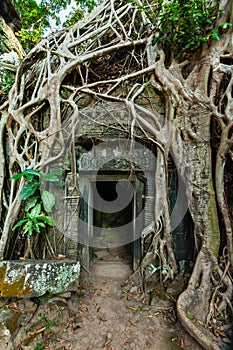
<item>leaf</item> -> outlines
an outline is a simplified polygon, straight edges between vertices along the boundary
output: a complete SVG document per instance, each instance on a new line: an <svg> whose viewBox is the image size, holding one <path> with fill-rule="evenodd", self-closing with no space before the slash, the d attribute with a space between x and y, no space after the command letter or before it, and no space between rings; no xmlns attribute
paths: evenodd
<svg viewBox="0 0 233 350"><path fill-rule="evenodd" d="M213 39L219 41L220 38L219 37L217 33L212 33L211 35Z"/></svg>
<svg viewBox="0 0 233 350"><path fill-rule="evenodd" d="M37 222L37 225L43 228L45 228L45 224L42 222Z"/></svg>
<svg viewBox="0 0 233 350"><path fill-rule="evenodd" d="M31 218L35 218L37 216L41 213L41 204L39 203L31 210L30 214Z"/></svg>
<svg viewBox="0 0 233 350"><path fill-rule="evenodd" d="M33 231L32 230L32 225L33 225L32 221L28 221L23 228L22 233L23 235L27 234L32 235Z"/></svg>
<svg viewBox="0 0 233 350"><path fill-rule="evenodd" d="M193 318L193 316L190 311L186 311L187 318L188 317L191 321Z"/></svg>
<svg viewBox="0 0 233 350"><path fill-rule="evenodd" d="M17 173L19 174L15 174L9 179L13 180L16 180L21 178L25 175L22 173Z"/></svg>
<svg viewBox="0 0 233 350"><path fill-rule="evenodd" d="M45 174L41 174L41 181L44 186L47 182L51 182L58 186L62 186L62 181L61 174L58 173L58 171L54 172L53 172Z"/></svg>
<svg viewBox="0 0 233 350"><path fill-rule="evenodd" d="M214 27L211 33L211 37L216 40L218 41L219 40L218 29L216 26L215 29Z"/></svg>
<svg viewBox="0 0 233 350"><path fill-rule="evenodd" d="M40 232L40 228L38 223L34 222L33 225L34 230L38 233Z"/></svg>
<svg viewBox="0 0 233 350"><path fill-rule="evenodd" d="M55 222L51 216L47 216L43 214L36 216L35 219L44 221L44 222L50 226L55 226Z"/></svg>
<svg viewBox="0 0 233 350"><path fill-rule="evenodd" d="M223 22L220 26L224 29L228 28L226 27L230 27L233 25L231 23L227 22Z"/></svg>
<svg viewBox="0 0 233 350"><path fill-rule="evenodd" d="M28 175L32 175L40 177L40 172L34 169L27 169L23 171L23 175L26 177Z"/></svg>
<svg viewBox="0 0 233 350"><path fill-rule="evenodd" d="M27 199L28 198L33 195L38 188L39 186L39 182L30 182L32 183L28 183L22 190L20 194L20 199L23 200Z"/></svg>
<svg viewBox="0 0 233 350"><path fill-rule="evenodd" d="M28 181L32 181L36 175L37 176L40 177L40 173L37 170L33 169L27 169L23 171L23 175L25 176Z"/></svg>
<svg viewBox="0 0 233 350"><path fill-rule="evenodd" d="M17 223L14 225L13 230L14 230L18 227L19 227L28 221L28 219L23 219L21 220Z"/></svg>
<svg viewBox="0 0 233 350"><path fill-rule="evenodd" d="M33 197L32 197L27 200L25 207L25 211L27 212L36 205L37 201L39 197L37 196Z"/></svg>
<svg viewBox="0 0 233 350"><path fill-rule="evenodd" d="M48 216L46 218L46 223L50 226L55 226L55 222L52 217Z"/></svg>
<svg viewBox="0 0 233 350"><path fill-rule="evenodd" d="M42 192L41 197L44 208L46 212L51 212L54 206L56 201L54 195L50 192L45 190L43 191Z"/></svg>
<svg viewBox="0 0 233 350"><path fill-rule="evenodd" d="M153 47L157 42L159 38L158 36L154 36L152 42Z"/></svg>
<svg viewBox="0 0 233 350"><path fill-rule="evenodd" d="M64 172L60 169L56 169L55 171L54 169L54 174L59 177L61 177L63 173Z"/></svg>
<svg viewBox="0 0 233 350"><path fill-rule="evenodd" d="M159 268L160 270L160 267L157 267L155 266L151 263L149 267L149 274L151 275L155 273Z"/></svg>

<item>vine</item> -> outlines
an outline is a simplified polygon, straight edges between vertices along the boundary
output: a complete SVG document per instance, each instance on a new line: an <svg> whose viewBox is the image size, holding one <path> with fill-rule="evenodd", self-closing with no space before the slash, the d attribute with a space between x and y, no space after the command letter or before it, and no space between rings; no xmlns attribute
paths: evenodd
<svg viewBox="0 0 233 350"><path fill-rule="evenodd" d="M211 5L209 10L206 2L197 1L197 7L192 1L180 2L182 8L176 17L177 1L147 3L146 14L140 3L118 2L111 0L105 2L82 21L74 26L50 36L42 41L28 54L19 67L14 85L9 94L9 108L2 108L8 139L9 160L5 157L6 151L0 153L2 158L0 164L6 164L1 173L2 222L4 222L0 243L0 258L7 257L12 237L12 228L24 211L24 204L19 198L24 185L21 177L9 185L3 174L13 175L16 169L22 173L25 168L41 169L63 160L68 138L77 136L75 132L82 123L89 129L89 122L107 129L111 126L129 137L151 142L156 152L157 160L153 183L157 189L154 204L154 217L141 234L142 241L149 240L149 247L143 256L140 268L142 278L159 276L163 285L179 278L179 267L175 257L172 236L167 177L169 151L172 149L177 170L184 183L194 227L195 245L195 257L194 266L187 286L178 298L177 305L178 316L183 326L205 349L218 350L222 348L223 336L217 332L217 321L221 317L222 326L230 321L232 290L232 235L233 227L228 195L225 188L226 160L232 157L233 136L232 99L232 28L229 23L233 17L231 2L226 0ZM214 119L220 132L216 146L216 169L213 177L214 168L210 130ZM120 103L126 106L128 125L124 124L110 103ZM161 12L155 17L154 12L161 5L173 18L166 21ZM191 12L196 20L192 23L183 22L184 9ZM105 120L99 120L98 109L102 104L106 108ZM87 107L93 107L96 113L89 115ZM191 25L197 41L192 43ZM4 148L4 132L1 132L1 143ZM194 46L199 49L196 55L189 54L195 51ZM201 4L205 4L204 13L200 8ZM164 36L168 28L168 39ZM55 246L60 239L53 240ZM174 34L177 42L173 42Z"/></svg>

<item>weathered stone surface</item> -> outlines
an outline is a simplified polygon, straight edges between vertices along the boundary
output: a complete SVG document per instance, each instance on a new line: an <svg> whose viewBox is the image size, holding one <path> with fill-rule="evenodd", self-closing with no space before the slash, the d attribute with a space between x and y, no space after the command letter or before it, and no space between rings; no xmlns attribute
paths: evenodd
<svg viewBox="0 0 233 350"><path fill-rule="evenodd" d="M14 3L14 1L10 0L3 0L1 1L0 12L0 16L4 18L5 22L14 30L12 31L19 31L21 28L22 27L21 22L20 15Z"/></svg>
<svg viewBox="0 0 233 350"><path fill-rule="evenodd" d="M108 278L117 279L121 279L127 277L132 271L130 265L123 262L115 262L117 261L111 262L103 262L99 261L94 264L93 269L93 274L97 276Z"/></svg>
<svg viewBox="0 0 233 350"><path fill-rule="evenodd" d="M4 261L0 262L0 285L1 297L33 297L42 295L47 292L55 294L78 289L80 269L80 263L76 261L64 261L28 260L26 261Z"/></svg>
<svg viewBox="0 0 233 350"><path fill-rule="evenodd" d="M25 53L21 45L17 39L12 29L4 20L0 15L0 40L1 38L0 45L0 54L2 54L6 52L10 52L12 51L16 52L21 60L25 55Z"/></svg>

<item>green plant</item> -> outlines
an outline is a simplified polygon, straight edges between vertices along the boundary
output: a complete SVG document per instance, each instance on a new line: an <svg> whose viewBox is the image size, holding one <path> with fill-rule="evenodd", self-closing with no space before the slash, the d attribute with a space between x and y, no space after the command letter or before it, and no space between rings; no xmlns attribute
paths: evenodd
<svg viewBox="0 0 233 350"><path fill-rule="evenodd" d="M47 302L50 298L51 299L52 298L52 294L49 293L45 293L45 294L39 297L40 304L41 303Z"/></svg>
<svg viewBox="0 0 233 350"><path fill-rule="evenodd" d="M44 314L38 313L38 316L40 319L45 321L45 325L46 329L48 329L52 327L53 326L58 326L58 324L57 323L53 321L48 318L48 315Z"/></svg>
<svg viewBox="0 0 233 350"><path fill-rule="evenodd" d="M42 38L46 34L52 30L57 29L61 26L63 17L60 13L62 10L69 9L69 14L66 19L64 25L69 26L79 21L87 11L91 11L97 4L99 2L92 0L73 0L75 1L67 0L14 0L16 7L20 14L22 25L22 29L17 34L19 40L26 52L30 51ZM71 4L75 4L75 7L71 6Z"/></svg>
<svg viewBox="0 0 233 350"><path fill-rule="evenodd" d="M51 226L55 225L53 218L46 214L52 212L56 202L53 194L45 189L46 183L48 182L52 182L58 185L60 184L59 176L55 173L51 173L43 174L43 173L33 169L28 169L20 173L16 174L12 176L11 180L17 180L23 177L27 178L26 179L27 183L21 191L20 194L20 199L25 202L25 214L24 218L19 221L14 225L13 230L17 228L22 226L22 233L23 235L27 234L31 236L34 232L39 233L41 229L46 227L46 225Z"/></svg>
<svg viewBox="0 0 233 350"><path fill-rule="evenodd" d="M160 269L160 266L157 267L155 266L151 263L148 268L149 275L151 276L157 271Z"/></svg>
<svg viewBox="0 0 233 350"><path fill-rule="evenodd" d="M150 8L144 5L140 6L141 10L146 13L152 24L152 26L158 34L154 35L153 45L158 41L166 50L171 50L177 58L182 58L192 53L201 46L202 42L208 42L210 38L218 40L218 36L216 32L219 28L215 28L215 23L217 15L217 4L211 7L208 0L186 0L188 1L174 0L168 2L164 0L154 0ZM226 24L224 24L224 25L226 29Z"/></svg>
<svg viewBox="0 0 233 350"><path fill-rule="evenodd" d="M7 95L12 87L15 81L15 74L11 72L9 72L1 74L1 88L4 94Z"/></svg>

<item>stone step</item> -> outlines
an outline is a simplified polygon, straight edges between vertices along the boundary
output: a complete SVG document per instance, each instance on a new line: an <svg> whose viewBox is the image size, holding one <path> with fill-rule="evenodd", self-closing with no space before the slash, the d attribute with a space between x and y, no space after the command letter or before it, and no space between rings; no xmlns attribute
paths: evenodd
<svg viewBox="0 0 233 350"><path fill-rule="evenodd" d="M93 265L92 274L93 274L100 277L103 277L115 279L121 279L127 277L132 271L131 267L129 264L122 262L117 262L115 261L111 262L107 261L101 262L103 261L98 261Z"/></svg>

